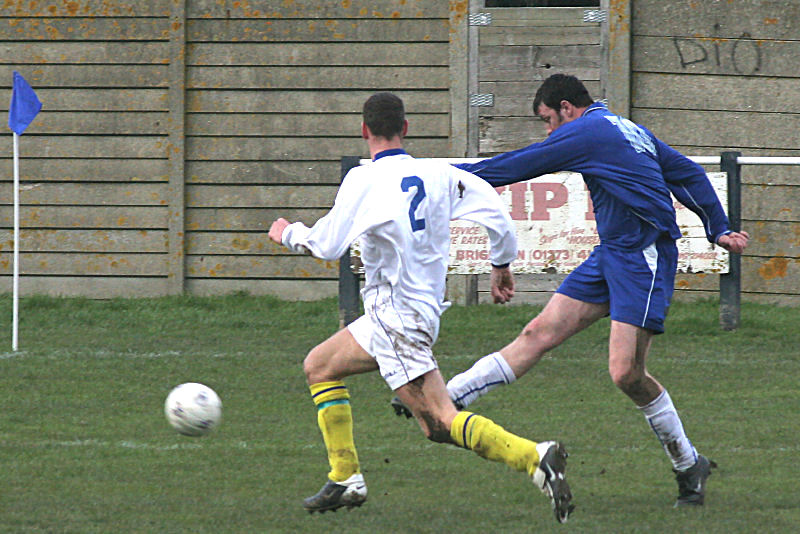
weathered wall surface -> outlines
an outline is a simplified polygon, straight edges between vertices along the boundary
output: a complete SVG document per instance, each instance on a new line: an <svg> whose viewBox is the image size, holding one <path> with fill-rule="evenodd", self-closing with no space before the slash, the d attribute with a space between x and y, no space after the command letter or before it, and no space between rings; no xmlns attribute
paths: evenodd
<svg viewBox="0 0 800 534"><path fill-rule="evenodd" d="M602 96L600 84L603 54L601 48L601 26L599 22L584 21L584 8L495 8L480 10L491 15L491 24L479 26L477 56L478 93L494 95L494 106L478 107L479 131L478 156L489 156L515 149L544 139L545 133L542 123L533 115L532 102L536 91L541 82L555 72L568 72L580 77L593 95Z"/></svg>
<svg viewBox="0 0 800 534"><path fill-rule="evenodd" d="M340 179L340 158L344 155L368 155L360 135L360 110L365 99L376 90L394 90L405 100L410 128L407 149L433 155L447 155L449 131L448 8L440 2L386 0L341 2L188 2L187 38L187 289L193 293L217 293L240 289L309 298L336 293L338 262L325 262L306 256L290 255L267 239L268 225L279 215L311 225L331 207Z"/></svg>
<svg viewBox="0 0 800 534"><path fill-rule="evenodd" d="M19 71L36 90L44 109L21 138L21 287L24 294L49 293L84 294L93 296L162 294L166 292L169 206L168 106L170 50L169 2L19 2L5 2L0 9L0 82L3 86L0 99L8 103L13 70ZM12 235L12 137L9 130L0 139L1 174L0 189L0 283L3 291L10 291Z"/></svg>
<svg viewBox="0 0 800 534"><path fill-rule="evenodd" d="M747 156L800 156L800 116L796 100L800 97L800 73L796 65L800 52L800 3L775 0L748 0L703 2L687 1L635 0L632 4L632 51L631 114L634 121L647 125L655 134L687 155L718 155L721 151L736 150ZM743 277L742 281L743 299L771 302L800 304L800 166L745 166L743 170L742 227L752 235L751 245L742 258ZM677 286L685 296L710 296L718 287L718 277L712 276L679 276Z"/></svg>
<svg viewBox="0 0 800 534"><path fill-rule="evenodd" d="M408 150L432 156L450 155L449 40L451 20L466 12L465 4L414 0L349 0L344 2L195 0L191 2L90 0L71 2L6 1L0 8L0 84L0 101L8 102L13 70L21 72L36 90L45 107L22 138L21 282L23 293L74 294L94 297L155 295L183 291L205 294L243 290L309 299L336 294L337 264L288 254L267 240L268 224L279 215L311 224L331 206L339 183L341 155L367 155L359 133L361 104L373 91L396 91L406 102L410 129ZM0 291L10 291L12 236L11 133L0 144Z"/></svg>
<svg viewBox="0 0 800 534"><path fill-rule="evenodd" d="M331 206L339 181L341 155L367 155L358 133L361 103L375 90L393 90L405 99L412 129L407 144L412 154L455 158L465 155L467 115L479 112L477 154L504 152L541 138L542 129L533 122L530 105L537 82L556 70L570 70L587 80L594 95L603 94L603 37L599 24L582 21L582 9L490 8L496 23L479 29L478 55L468 59L467 10L481 1L349 0L341 2L234 0L166 1L89 0L69 2L8 0L0 6L0 102L8 102L13 70L21 72L37 91L45 107L22 139L22 293L68 294L95 297L159 295L184 291L206 294L243 290L307 299L336 294L337 264L289 254L267 241L266 227L277 215L311 224ZM609 0L617 33L631 30L630 116L688 155L716 155L731 148L748 155L800 155L797 121L800 4L775 0L709 1ZM744 299L800 304L800 170L796 167L744 167L743 225L754 237L744 261ZM0 291L10 291L12 238L11 133L0 140ZM716 275L679 278L680 295L709 297L718 289ZM496 94L494 107L466 112L467 91ZM538 280L526 294L546 296L555 282ZM468 61L480 76L476 86L467 88ZM618 19L625 6L630 20Z"/></svg>

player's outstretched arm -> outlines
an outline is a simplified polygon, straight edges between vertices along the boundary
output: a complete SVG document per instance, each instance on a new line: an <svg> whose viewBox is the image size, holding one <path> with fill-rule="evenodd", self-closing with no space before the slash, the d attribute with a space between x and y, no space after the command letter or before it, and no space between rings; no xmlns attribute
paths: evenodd
<svg viewBox="0 0 800 534"><path fill-rule="evenodd" d="M747 246L749 239L749 234L744 231L739 232L733 232L720 236L717 241L718 244L730 252L741 254Z"/></svg>
<svg viewBox="0 0 800 534"><path fill-rule="evenodd" d="M498 267L493 265L490 278L491 282L491 293L495 303L507 303L513 298L515 285L513 275L509 267Z"/></svg>

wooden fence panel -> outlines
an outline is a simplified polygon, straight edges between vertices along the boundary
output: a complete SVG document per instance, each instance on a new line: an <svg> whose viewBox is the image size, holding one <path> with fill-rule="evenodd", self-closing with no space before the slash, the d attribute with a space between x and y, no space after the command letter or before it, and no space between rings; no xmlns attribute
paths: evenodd
<svg viewBox="0 0 800 534"><path fill-rule="evenodd" d="M649 36L686 37L693 37L722 45L721 39L735 39L745 34L754 39L765 40L797 39L797 22L800 18L800 4L781 0L750 0L743 2L712 2L665 2L661 0L636 0L632 2L636 33Z"/></svg>
<svg viewBox="0 0 800 534"><path fill-rule="evenodd" d="M23 229L138 229L142 230L159 229L167 229L168 207L112 206L20 206L20 224ZM0 228L7 229L12 228L13 222L13 206L0 205Z"/></svg>
<svg viewBox="0 0 800 534"><path fill-rule="evenodd" d="M98 18L102 17L117 18L128 18L164 16L169 16L169 3L162 0L84 0L80 2L39 2L27 0L5 0L0 7L0 17L15 17L19 18L38 17L52 18L57 17L82 18L87 17ZM109 37L115 35L116 28L112 27Z"/></svg>
<svg viewBox="0 0 800 534"><path fill-rule="evenodd" d="M749 155L752 149L759 149L765 146L778 150L790 150L800 148L800 131L797 127L798 116L790 113L780 114L755 113L743 111L695 110L671 110L667 113L657 109L633 107L631 112L637 117L637 121L658 132L660 138L688 145L711 145L719 148L717 154L727 147L735 146L738 150ZM760 132L760 136L741 136L747 129Z"/></svg>
<svg viewBox="0 0 800 534"><path fill-rule="evenodd" d="M715 155L728 150L738 151L747 156L800 156L798 130L800 98L796 89L800 80L795 59L800 53L799 3L756 0L745 2L662 2L658 0L636 0L633 4L632 49L632 119L645 125L661 138L688 155ZM800 166L756 166L742 167L742 227L751 233L752 242L742 259L742 299L800 304L800 256L798 230L800 226ZM718 286L717 277L681 275L678 280L679 296L714 296Z"/></svg>
<svg viewBox="0 0 800 534"><path fill-rule="evenodd" d="M47 252L48 253L20 253L20 271L30 276L44 275L89 276L99 275L108 276L166 276L164 254L148 254L140 253L130 254L104 253L100 254ZM0 252L0 275L11 275L11 253Z"/></svg>
<svg viewBox="0 0 800 534"><path fill-rule="evenodd" d="M294 137L311 137L303 133L313 131L315 137L338 137L353 136L355 132L360 131L361 115L356 113L350 114L328 113L323 116L303 115L292 113L273 113L268 115L249 113L193 113L187 117L187 128L198 136L224 136L234 133L241 136L275 137L279 136ZM405 115L416 137L447 137L449 133L449 123L447 114L410 114Z"/></svg>
<svg viewBox="0 0 800 534"><path fill-rule="evenodd" d="M254 292L275 291L286 297L307 298L306 281L321 279L330 282L339 276L335 264L321 268L317 261L293 255L269 243L264 232L278 215L312 224L331 207L340 181L340 158L345 155L367 155L360 133L362 103L376 90L391 90L404 99L410 125L406 148L417 155L445 156L449 149L450 120L449 77L449 14L447 4L412 0L355 1L338 3L295 1L290 4L262 1L244 3L201 0L187 4L186 170L187 174L187 289L204 293L254 288ZM287 283L293 276L304 281L293 286ZM266 281L280 282L271 291Z"/></svg>
<svg viewBox="0 0 800 534"><path fill-rule="evenodd" d="M308 159L311 155L331 161L340 159L342 155L363 153L364 143L360 136L348 138L313 137L255 138L225 136L227 137L191 137L187 139L187 154L190 159L219 161L224 160L283 160L287 161ZM416 138L408 137L405 143L406 150L413 154L439 154L446 153L448 142L445 138Z"/></svg>
<svg viewBox="0 0 800 534"><path fill-rule="evenodd" d="M378 65L388 72L393 71L388 67L411 66L432 66L447 67L448 56L447 49L437 42L425 43L382 43L379 47L372 43L330 42L295 43L291 46L283 46L279 43L228 43L213 42L189 44L187 48L187 64L193 66L243 66L248 65L256 67L311 66L333 66Z"/></svg>
<svg viewBox="0 0 800 534"><path fill-rule="evenodd" d="M273 256L243 255L193 255L188 258L187 265L187 274L193 278L271 278L294 279L338 279L338 261L326 261L308 256L289 255Z"/></svg>
<svg viewBox="0 0 800 534"><path fill-rule="evenodd" d="M20 178L22 182L60 181L81 182L163 182L167 180L168 171L165 159L103 159L26 157L20 163ZM0 166L4 176L13 176L13 160L9 158L0 158ZM27 143L27 136L23 144Z"/></svg>
<svg viewBox="0 0 800 534"><path fill-rule="evenodd" d="M338 184L342 155L368 155L359 131L361 104L376 90L391 90L405 99L410 126L406 148L417 156L452 157L463 145L464 72L454 63L463 39L467 3L418 0L291 1L181 0L93 0L51 3L10 0L0 4L0 101L9 102L12 71L19 71L31 83L45 106L22 139L22 249L33 270L23 273L23 291L101 297L163 294L180 290L205 294L244 290L298 299L336 294L334 267L286 252L265 238L270 222L281 215L311 225L329 210ZM799 4L769 0L742 2L671 2L633 0L631 18L631 117L688 155L715 155L732 148L749 155L799 155L797 69ZM470 91L495 94L494 106L478 108L476 151L488 155L544 139L530 107L538 81L557 71L569 71L583 78L594 97L604 98L602 37L599 23L584 23L582 8L490 8L494 23L479 29L478 82ZM745 259L745 298L800 301L798 214L800 171L797 167L744 167L743 223L754 239ZM6 262L11 249L11 136L0 136L0 262ZM712 276L681 289L690 298L715 292ZM0 271L0 290L10 290L8 268ZM545 296L549 292L532 289L521 294Z"/></svg>
<svg viewBox="0 0 800 534"><path fill-rule="evenodd" d="M432 2L428 0L349 0L342 2L320 2L316 0L294 0L290 2L277 2L273 0L251 0L244 2L236 0L194 0L187 5L190 18L206 17L224 19L285 19L290 18L347 20L365 18L403 19L407 18L420 19L429 18L446 20L448 16L448 5L444 2Z"/></svg>
<svg viewBox="0 0 800 534"><path fill-rule="evenodd" d="M100 229L79 229L75 230L57 229L22 230L20 234L20 251L25 252L72 252L135 253L139 252L154 253L164 253L167 249L167 236L164 230L119 230L102 228ZM13 250L13 231L4 229L0 233L0 251L8 251Z"/></svg>
<svg viewBox="0 0 800 534"><path fill-rule="evenodd" d="M338 113L351 113L360 114L364 101L375 91L362 89L346 89L332 90L321 88L300 91L296 90L270 88L254 95L253 91L231 90L210 90L192 91L187 94L187 110L192 113L208 112L225 113L262 113L266 114L288 112L301 114ZM418 90L393 90L403 100L407 113L449 113L449 100L447 91L440 88L422 88Z"/></svg>
<svg viewBox="0 0 800 534"><path fill-rule="evenodd" d="M476 87L480 94L493 94L493 105L478 107L473 119L477 121L476 155L488 156L519 148L543 139L545 135L544 129L535 117L531 104L539 83L555 72L566 72L576 75L593 88L597 97L602 97L600 90L601 68L601 40L600 23L583 22L583 8L494 8L484 10L493 17L489 25L479 27L477 38L477 76Z"/></svg>
<svg viewBox="0 0 800 534"><path fill-rule="evenodd" d="M105 41L111 37L128 41L155 41L168 39L167 30L161 17L139 17L135 18L119 17L63 17L59 15L48 15L45 19L29 15L24 18L16 18L9 20L7 24L0 24L0 41L58 41L62 42L75 41L87 42L96 41ZM5 16L1 10L0 16Z"/></svg>
<svg viewBox="0 0 800 534"><path fill-rule="evenodd" d="M252 1L247 3L203 0L193 2L92 0L47 6L34 2L10 1L0 7L0 79L10 80L13 69L23 73L45 105L21 143L22 249L37 266L22 275L63 280L65 294L108 294L113 279L134 292L201 290L236 288L249 255L263 268L249 269L245 278L281 279L283 292L290 286L276 273L291 271L292 256L269 247L277 262L263 264L265 233L272 219L285 215L312 224L330 208L340 180L339 159L346 154L366 154L359 132L361 105L373 91L390 89L405 99L412 131L406 147L422 155L445 156L449 148L449 9L446 4L401 0L337 3ZM11 251L11 180L0 180L0 251ZM210 276L202 258L224 256L225 274ZM112 268L115 254L131 263L140 255L141 265ZM333 269L308 266L317 276L330 281ZM104 288L100 293L82 281L80 269ZM66 260L59 272L41 258ZM10 154L10 138L1 138L0 154ZM11 159L3 155L0 165L10 177ZM10 86L0 87L0 98L9 99ZM213 278L213 283L194 284L192 278ZM146 289L141 277L160 280ZM56 284L37 285L50 294ZM0 271L0 284L11 283Z"/></svg>
<svg viewBox="0 0 800 534"><path fill-rule="evenodd" d="M297 19L226 19L196 19L187 21L187 29L193 40L201 42L207 41L232 42L276 42L280 43L295 42L330 42L381 43L373 48L380 48L382 43L406 42L419 43L431 42L434 38L441 39L444 22L441 18L415 19L414 24L408 24L402 19L339 19L317 20Z"/></svg>
<svg viewBox="0 0 800 534"><path fill-rule="evenodd" d="M88 89L54 88L41 88L37 85L35 90L39 98L43 103L43 110L34 121L33 126L37 124L52 111L56 112L71 111L111 111L148 112L167 111L167 90L163 88L126 88L120 89L107 87ZM0 89L0 101L10 101L11 91L10 86Z"/></svg>
<svg viewBox="0 0 800 534"><path fill-rule="evenodd" d="M302 161L254 161L247 160L234 162L216 161L187 161L186 184L278 184L293 183L299 181L308 184L340 184L340 161ZM308 155L313 158L313 153Z"/></svg>
<svg viewBox="0 0 800 534"><path fill-rule="evenodd" d="M794 76L796 72L796 58L800 52L800 41L773 41L755 40L749 37L723 40L729 51L717 54L717 39L678 38L639 36L636 40L637 46L633 48L633 61L639 72L693 73L698 74L731 74L739 76L772 77Z"/></svg>
<svg viewBox="0 0 800 534"><path fill-rule="evenodd" d="M88 207L93 206L165 206L167 202L167 191L166 185L157 183L126 183L122 182L106 183L79 183L45 182L43 183L28 183L20 187L20 203L29 206L83 205ZM9 198L13 194L11 184L0 183L0 197Z"/></svg>
<svg viewBox="0 0 800 534"><path fill-rule="evenodd" d="M84 2L5 2L0 8L0 80L11 80L12 71L19 71L36 91L44 106L20 141L21 260L22 290L52 294L84 294L94 296L151 294L164 292L164 285L151 280L166 280L168 241L166 234L170 201L168 188L170 148L167 142L169 69L171 60L169 26L170 3L163 0L132 2L116 0L88 0ZM8 171L0 182L0 235L3 243L0 261L0 289L10 290L10 255L13 245L11 204L11 159L3 156L1 166ZM0 137L0 153L11 155L11 136ZM1 88L8 102L10 81Z"/></svg>

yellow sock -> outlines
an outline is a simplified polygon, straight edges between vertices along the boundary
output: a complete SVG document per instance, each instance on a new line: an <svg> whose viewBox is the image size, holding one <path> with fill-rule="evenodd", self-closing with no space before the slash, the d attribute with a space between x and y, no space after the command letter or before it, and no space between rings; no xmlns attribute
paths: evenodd
<svg viewBox="0 0 800 534"><path fill-rule="evenodd" d="M483 458L504 463L517 471L526 472L532 476L539 463L539 456L534 442L510 433L489 419L469 412L462 411L457 414L450 429L451 437L456 444L464 448L470 449Z"/></svg>
<svg viewBox="0 0 800 534"><path fill-rule="evenodd" d="M327 450L330 467L329 479L335 482L341 482L348 479L352 475L359 472L359 464L353 437L353 421L348 390L342 381L316 383L310 386L311 395L318 410L318 422Z"/></svg>

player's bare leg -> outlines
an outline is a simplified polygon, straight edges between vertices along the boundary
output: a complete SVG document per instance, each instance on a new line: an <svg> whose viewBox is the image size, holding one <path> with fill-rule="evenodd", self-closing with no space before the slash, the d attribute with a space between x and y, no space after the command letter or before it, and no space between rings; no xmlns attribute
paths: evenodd
<svg viewBox="0 0 800 534"><path fill-rule="evenodd" d="M572 496L565 475L567 453L562 444L552 441L537 443L510 433L489 419L473 413L457 410L450 399L440 372L434 369L396 390L397 396L413 413L426 436L434 442L451 443L471 450L483 458L504 463L516 470L527 473L538 487L550 498L556 519L560 522L566 522L574 507L571 503Z"/></svg>
<svg viewBox="0 0 800 534"><path fill-rule="evenodd" d="M654 400L664 389L662 385L646 371L646 358L653 335L649 330L629 324L612 320L609 341L609 372L615 385L639 406L645 406Z"/></svg>
<svg viewBox="0 0 800 534"><path fill-rule="evenodd" d="M608 303L599 304L580 301L559 293L555 293L540 314L527 324L517 338L500 351L517 377L522 376L543 357L545 353L558 346L570 337L581 331L608 314Z"/></svg>
<svg viewBox="0 0 800 534"><path fill-rule="evenodd" d="M334 511L342 507L351 508L361 506L367 499L367 488L360 468L353 437L353 421L348 391L343 381L346 376L377 370L376 361L361 348L347 329L343 329L313 349L304 361L304 369L314 403L317 407L317 420L325 443L331 470L328 475L328 479L318 493L304 500L303 507L311 513L316 512Z"/></svg>
<svg viewBox="0 0 800 534"><path fill-rule="evenodd" d="M681 420L667 391L646 369L646 359L653 336L651 331L629 324L612 321L609 349L609 371L614 382L640 409L661 443L667 455L671 460L679 487L679 495L675 505L703 505L706 481L716 464L699 454L687 437Z"/></svg>
<svg viewBox="0 0 800 534"><path fill-rule="evenodd" d="M604 316L608 314L608 305L583 302L556 292L540 314L528 323L516 339L498 352L487 355L480 359L469 369L451 379L447 385L451 397L458 407L466 407L478 398L499 386L510 384L523 375L549 351Z"/></svg>

